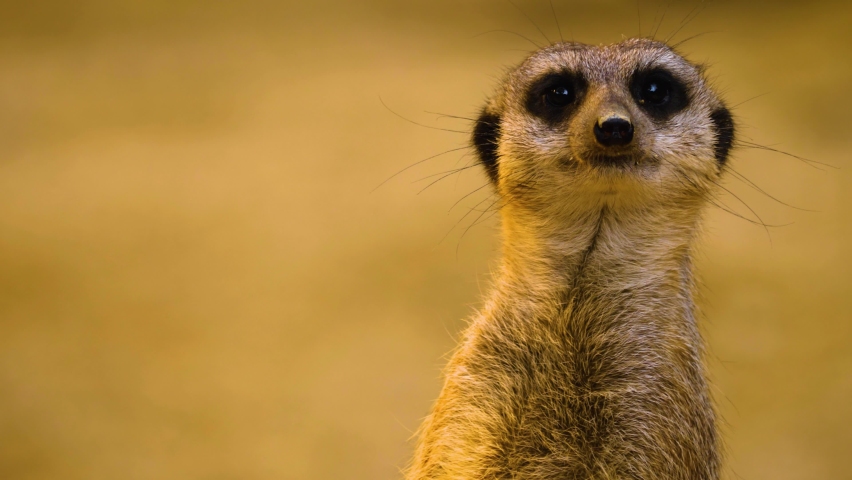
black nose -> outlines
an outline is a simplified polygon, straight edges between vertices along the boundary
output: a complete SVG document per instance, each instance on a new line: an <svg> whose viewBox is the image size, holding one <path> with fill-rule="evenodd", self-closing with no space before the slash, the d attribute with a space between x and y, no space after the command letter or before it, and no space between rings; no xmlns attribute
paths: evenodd
<svg viewBox="0 0 852 480"><path fill-rule="evenodd" d="M597 141L604 146L619 146L628 144L632 141L634 130L632 124L629 120L619 117L610 117L603 121L595 124L594 131Z"/></svg>

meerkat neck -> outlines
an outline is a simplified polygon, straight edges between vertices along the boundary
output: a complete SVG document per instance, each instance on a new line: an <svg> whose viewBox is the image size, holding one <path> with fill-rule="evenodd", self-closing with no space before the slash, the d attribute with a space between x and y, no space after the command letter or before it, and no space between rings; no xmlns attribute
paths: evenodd
<svg viewBox="0 0 852 480"><path fill-rule="evenodd" d="M501 284L531 299L565 295L567 291L592 289L608 295L639 290L647 292L682 290L687 294L691 283L690 252L698 222L698 208L687 204L677 210L668 205L665 211L655 212L653 207L627 209L604 205L594 209L572 214L569 222L537 222L533 215L527 215L508 205L503 217L504 249Z"/></svg>
<svg viewBox="0 0 852 480"><path fill-rule="evenodd" d="M560 395L558 403L571 406L565 425L544 430L563 428L578 435L558 448L577 455L577 465L591 465L602 452L590 446L603 442L623 459L613 462L642 473L634 478L717 479L720 460L714 412L703 368L703 345L694 314L691 250L699 218L699 208L686 203L674 208L669 202L666 210L650 207L632 210L608 206L576 215L561 228L551 223L534 221L525 213L508 206L504 218L504 264L493 296L470 331L472 346L481 338L488 338L485 359L504 346L530 376L504 381L514 387L507 395L507 404L518 405L517 418L540 414L542 418L562 418L536 399ZM606 466L604 475L575 478L627 478L616 466Z"/></svg>

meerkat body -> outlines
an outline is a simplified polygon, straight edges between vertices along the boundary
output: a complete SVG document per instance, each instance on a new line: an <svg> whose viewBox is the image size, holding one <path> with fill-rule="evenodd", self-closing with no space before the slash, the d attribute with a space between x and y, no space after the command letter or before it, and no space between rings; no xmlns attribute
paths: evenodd
<svg viewBox="0 0 852 480"><path fill-rule="evenodd" d="M700 480L719 477L720 453L714 413L702 365L702 343L695 320L691 256L702 210L722 170L733 140L732 116L703 80L702 72L662 43L633 38L618 44L598 47L565 42L537 51L510 73L484 109L474 129L473 144L502 201L503 258L496 284L481 313L472 321L447 368L446 381L438 401L420 429L420 440L407 479L667 479Z"/></svg>

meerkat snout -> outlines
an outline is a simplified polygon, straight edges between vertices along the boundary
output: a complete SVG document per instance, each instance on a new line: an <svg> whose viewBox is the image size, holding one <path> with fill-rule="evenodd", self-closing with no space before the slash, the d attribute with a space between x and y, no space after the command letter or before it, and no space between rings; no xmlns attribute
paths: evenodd
<svg viewBox="0 0 852 480"><path fill-rule="evenodd" d="M619 114L609 114L599 118L594 127L594 134L596 139L599 144L605 147L622 146L629 144L633 140L634 129L630 118Z"/></svg>

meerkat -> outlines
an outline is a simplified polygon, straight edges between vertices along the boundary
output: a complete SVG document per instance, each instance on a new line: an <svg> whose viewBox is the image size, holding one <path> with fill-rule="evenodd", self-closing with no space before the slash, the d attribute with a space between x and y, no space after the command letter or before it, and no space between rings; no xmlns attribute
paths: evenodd
<svg viewBox="0 0 852 480"><path fill-rule="evenodd" d="M703 364L703 345L695 317L692 257L702 213L724 168L734 140L734 123L728 109L709 86L702 68L688 61L664 43L636 37L613 45L593 46L565 41L540 49L507 74L475 122L471 142L501 201L502 261L492 291L480 313L471 322L448 365L441 395L419 430L419 441L406 479L561 479L718 479L720 472L720 440Z"/></svg>

